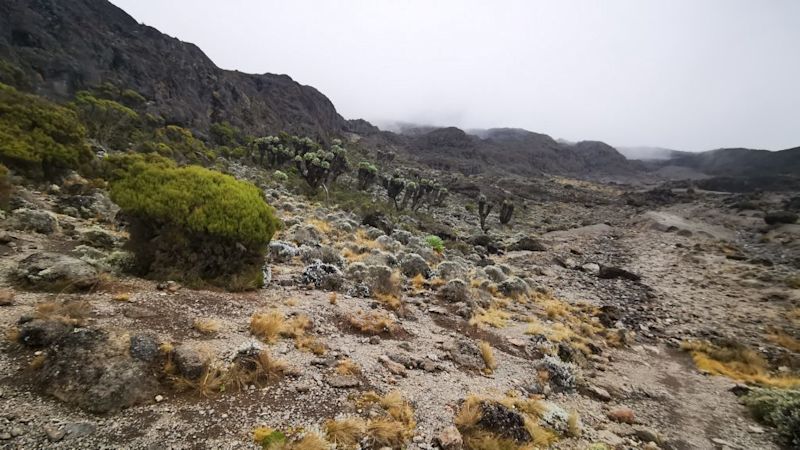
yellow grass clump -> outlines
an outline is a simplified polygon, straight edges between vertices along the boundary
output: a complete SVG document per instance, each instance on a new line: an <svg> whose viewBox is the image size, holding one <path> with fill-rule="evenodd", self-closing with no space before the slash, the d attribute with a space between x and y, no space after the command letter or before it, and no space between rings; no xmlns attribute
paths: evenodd
<svg viewBox="0 0 800 450"><path fill-rule="evenodd" d="M361 369L351 358L347 358L338 362L338 363L335 369L336 373L343 375L361 375Z"/></svg>
<svg viewBox="0 0 800 450"><path fill-rule="evenodd" d="M461 432L464 442L464 447L469 450L484 450L529 449L544 448L555 442L559 436L553 431L545 428L539 424L539 420L546 409L541 401L534 399L528 399L520 397L512 392L501 398L486 398L470 394L462 403L454 420L455 427ZM523 416L525 428L530 436L530 441L523 443L504 437L484 428L480 425L484 404L489 403L499 403L508 408L516 411Z"/></svg>
<svg viewBox="0 0 800 450"><path fill-rule="evenodd" d="M328 221L312 218L307 223L315 228L320 232L324 234L329 234L334 230Z"/></svg>
<svg viewBox="0 0 800 450"><path fill-rule="evenodd" d="M217 333L220 329L220 325L218 321L214 319L208 318L198 318L193 321L192 328L202 334L208 335Z"/></svg>
<svg viewBox="0 0 800 450"><path fill-rule="evenodd" d="M492 374L497 367L497 364L492 347L488 342L484 341L480 341L478 345L481 355L484 361L485 367L484 371L488 374Z"/></svg>
<svg viewBox="0 0 800 450"><path fill-rule="evenodd" d="M496 328L502 328L506 327L511 316L511 314L496 307L497 306L492 306L487 309L479 309L478 311L469 321L470 325L474 325L479 327L486 325Z"/></svg>
<svg viewBox="0 0 800 450"><path fill-rule="evenodd" d="M270 311L254 314L251 319L250 326L250 332L267 343L275 343L279 337L281 332L285 326L285 319L282 313L276 310L270 310Z"/></svg>
<svg viewBox="0 0 800 450"><path fill-rule="evenodd" d="M354 449L364 436L367 430L367 422L361 418L353 417L351 418L346 418L326 421L323 427L328 441L334 444L339 448L350 449Z"/></svg>
<svg viewBox="0 0 800 450"><path fill-rule="evenodd" d="M412 287L414 292L417 293L421 292L425 290L426 278L421 274L417 274L409 281Z"/></svg>
<svg viewBox="0 0 800 450"><path fill-rule="evenodd" d="M681 344L681 348L691 354L696 366L702 371L715 375L720 375L744 382L780 388L794 388L800 386L800 377L789 375L771 375L766 360L757 352L741 344L726 342L716 346L706 341L688 341Z"/></svg>
<svg viewBox="0 0 800 450"><path fill-rule="evenodd" d="M794 352L800 352L800 341L792 336L782 331L774 331L766 336L769 341L775 344Z"/></svg>
<svg viewBox="0 0 800 450"><path fill-rule="evenodd" d="M347 316L348 323L359 332L370 335L377 335L386 333L390 335L395 334L399 328L395 321L385 314L378 311L371 311L367 313L359 311L354 315Z"/></svg>

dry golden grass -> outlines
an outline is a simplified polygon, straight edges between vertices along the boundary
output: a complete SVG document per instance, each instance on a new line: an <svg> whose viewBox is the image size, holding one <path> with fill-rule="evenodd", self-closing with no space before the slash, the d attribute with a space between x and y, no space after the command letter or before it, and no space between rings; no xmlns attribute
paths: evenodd
<svg viewBox="0 0 800 450"><path fill-rule="evenodd" d="M418 293L425 290L426 278L421 274L417 274L409 281L414 291Z"/></svg>
<svg viewBox="0 0 800 450"><path fill-rule="evenodd" d="M217 333L220 329L220 324L217 320L210 318L198 318L193 321L192 328L202 334L208 335Z"/></svg>
<svg viewBox="0 0 800 450"><path fill-rule="evenodd" d="M176 389L183 391L188 390L193 390L206 397L211 397L219 394L223 392L228 379L226 370L211 364L206 364L201 376L196 380L191 380L182 376L173 376L171 378Z"/></svg>
<svg viewBox="0 0 800 450"><path fill-rule="evenodd" d="M373 447L379 448L386 446L394 448L401 448L413 436L416 425L413 409L410 404L399 391L393 391L385 395L381 396L374 392L368 392L362 395L356 402L357 406L363 407L372 404L377 404L385 411L386 416L373 419L367 422L366 433Z"/></svg>
<svg viewBox="0 0 800 450"><path fill-rule="evenodd" d="M322 436L315 432L307 432L298 440L290 444L290 450L327 450L330 448L330 444Z"/></svg>
<svg viewBox="0 0 800 450"><path fill-rule="evenodd" d="M305 351L309 352L318 356L324 355L327 351L327 347L324 342L314 336L308 335L303 335L295 338L295 346L298 350Z"/></svg>
<svg viewBox="0 0 800 450"><path fill-rule="evenodd" d="M576 411L573 411L569 414L567 423L568 427L567 430L567 434L571 437L580 437L582 433L582 425L580 417Z"/></svg>
<svg viewBox="0 0 800 450"><path fill-rule="evenodd" d="M270 310L270 311L254 314L251 319L250 326L250 332L267 343L275 343L279 337L281 332L285 327L285 319L282 313L276 310Z"/></svg>
<svg viewBox="0 0 800 450"><path fill-rule="evenodd" d="M332 292L329 296L329 303L332 305L336 305L338 301L338 297L336 292Z"/></svg>
<svg viewBox="0 0 800 450"><path fill-rule="evenodd" d="M307 315L301 314L293 317L283 322L283 326L279 331L280 336L290 338L296 338L305 335L307 331L311 328L311 320Z"/></svg>
<svg viewBox="0 0 800 450"><path fill-rule="evenodd" d="M130 301L131 294L129 293L117 293L112 296L112 300L121 302L125 302Z"/></svg>
<svg viewBox="0 0 800 450"><path fill-rule="evenodd" d="M44 364L46 361L47 357L48 356L44 353L37 355L29 362L28 367L31 370L37 370L41 368Z"/></svg>
<svg viewBox="0 0 800 450"><path fill-rule="evenodd" d="M85 325L91 313L92 309L91 305L88 301L82 300L66 300L61 302L53 301L49 301L40 303L36 306L35 317L48 320L56 320L69 325L77 326L81 326Z"/></svg>
<svg viewBox="0 0 800 450"><path fill-rule="evenodd" d="M492 374L497 367L497 364L492 347L488 342L484 341L480 341L478 345L479 349L485 365L484 371L488 374Z"/></svg>
<svg viewBox="0 0 800 450"><path fill-rule="evenodd" d="M499 399L484 398L474 395L470 395L465 399L455 417L454 423L461 433L464 440L465 448L471 450L498 450L546 448L557 440L557 434L539 425L539 419L545 410L542 402L535 399L525 399L512 392ZM525 445L503 437L483 428L479 424L482 413L482 404L496 402L518 412L523 416L525 427L531 437L531 441Z"/></svg>
<svg viewBox="0 0 800 450"><path fill-rule="evenodd" d="M350 263L363 261L369 255L369 251L362 252L358 252L349 248L345 248L342 252L342 257L346 259Z"/></svg>
<svg viewBox="0 0 800 450"><path fill-rule="evenodd" d="M402 309L403 304L398 294L382 293L375 292L373 295L377 301L384 305L391 310L396 311Z"/></svg>
<svg viewBox="0 0 800 450"><path fill-rule="evenodd" d="M363 419L357 418L346 418L335 420L329 420L325 422L324 427L327 439L339 448L351 449L356 448L357 445L365 435L367 430L367 423Z"/></svg>
<svg viewBox="0 0 800 450"><path fill-rule="evenodd" d="M240 356L232 363L225 375L224 381L226 385L234 386L241 390L250 385L259 385L264 382L268 382L276 380L286 375L289 371L288 364L284 361L279 359L273 358L267 350L263 350L254 355Z"/></svg>
<svg viewBox="0 0 800 450"><path fill-rule="evenodd" d="M347 358L340 361L337 365L335 369L336 373L343 375L361 375L361 369L351 358Z"/></svg>
<svg viewBox="0 0 800 450"><path fill-rule="evenodd" d="M369 421L367 425L367 434L372 444L372 448L380 448L384 447L399 448L412 437L413 433L409 431L407 425L392 419L384 418L380 418Z"/></svg>
<svg viewBox="0 0 800 450"><path fill-rule="evenodd" d="M394 334L400 329L395 321L385 314L378 311L371 311L367 313L359 311L354 315L347 316L348 323L359 332L370 335L377 335L386 333L390 335Z"/></svg>
<svg viewBox="0 0 800 450"><path fill-rule="evenodd" d="M313 218L309 220L308 219L307 223L317 229L321 233L325 234L329 234L334 230L328 221Z"/></svg>
<svg viewBox="0 0 800 450"><path fill-rule="evenodd" d="M447 281L443 279L438 277L435 277L428 281L430 282L429 283L430 287L434 289L437 289L443 286L447 283Z"/></svg>
<svg viewBox="0 0 800 450"><path fill-rule="evenodd" d="M800 341L792 336L782 331L774 331L766 336L767 340L775 344L794 352L800 352Z"/></svg>
<svg viewBox="0 0 800 450"><path fill-rule="evenodd" d="M744 382L780 388L792 388L800 386L800 377L789 375L774 375L770 374L767 362L760 354L740 344L730 342L719 345L715 345L705 341L689 341L681 343L681 348L689 352L698 368L713 375L720 375Z"/></svg>
<svg viewBox="0 0 800 450"><path fill-rule="evenodd" d="M508 321L511 317L511 314L493 305L487 309L479 309L469 321L470 325L474 325L480 327L487 325L496 328L503 328L508 325Z"/></svg>

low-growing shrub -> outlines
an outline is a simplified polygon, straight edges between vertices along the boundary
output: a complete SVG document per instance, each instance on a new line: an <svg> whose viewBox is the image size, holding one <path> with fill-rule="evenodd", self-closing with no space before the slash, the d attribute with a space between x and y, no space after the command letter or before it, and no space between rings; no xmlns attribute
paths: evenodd
<svg viewBox="0 0 800 450"><path fill-rule="evenodd" d="M742 401L757 420L776 429L789 448L800 448L800 390L756 389L744 397Z"/></svg>
<svg viewBox="0 0 800 450"><path fill-rule="evenodd" d="M74 111L33 95L22 93L7 85L0 84L0 162L23 174L34 177L54 178L69 169L75 169L92 159L92 154L85 142L86 131Z"/></svg>
<svg viewBox="0 0 800 450"><path fill-rule="evenodd" d="M136 268L142 274L158 279L176 279L190 285L207 283L233 290L253 289L263 284L263 265L268 243L279 225L272 208L264 201L262 193L254 185L217 172L194 166L178 168L155 164L139 163L129 169L124 177L112 183L111 195L130 222L130 247L136 255Z"/></svg>
<svg viewBox="0 0 800 450"><path fill-rule="evenodd" d="M8 168L0 163L0 210L7 210L9 206L10 198L13 191L13 187L10 180L10 176Z"/></svg>
<svg viewBox="0 0 800 450"><path fill-rule="evenodd" d="M439 237L435 235L430 235L425 238L426 243L436 252L440 253L444 251L444 244L443 240Z"/></svg>

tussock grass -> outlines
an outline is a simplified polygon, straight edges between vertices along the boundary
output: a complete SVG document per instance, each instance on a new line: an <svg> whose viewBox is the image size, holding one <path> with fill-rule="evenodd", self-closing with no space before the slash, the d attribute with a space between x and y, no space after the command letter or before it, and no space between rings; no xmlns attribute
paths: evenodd
<svg viewBox="0 0 800 450"><path fill-rule="evenodd" d="M776 330L766 336L767 340L775 344L794 352L800 352L800 341L794 337L782 331Z"/></svg>
<svg viewBox="0 0 800 450"><path fill-rule="evenodd" d="M484 372L491 375L497 367L497 364L492 347L488 342L484 341L480 341L478 345L480 352L484 362L485 366Z"/></svg>
<svg viewBox="0 0 800 450"><path fill-rule="evenodd" d="M285 319L282 313L276 310L271 310L266 312L254 314L251 319L250 326L250 332L264 341L271 344L277 342L281 332L285 327Z"/></svg>
<svg viewBox="0 0 800 450"><path fill-rule="evenodd" d="M250 326L250 332L264 341L269 344L273 344L281 337L295 339L295 348L305 351L309 351L320 356L326 352L326 346L317 338L307 334L313 324L308 316L301 314L287 319L282 313L276 310L271 310L265 312L257 313L252 316Z"/></svg>
<svg viewBox="0 0 800 450"><path fill-rule="evenodd" d="M419 293L425 290L426 278L421 274L416 274L410 281L411 287L415 293Z"/></svg>
<svg viewBox="0 0 800 450"><path fill-rule="evenodd" d="M773 387L784 388L800 387L800 377L791 375L771 375L767 361L757 352L741 344L728 341L716 345L706 341L688 341L681 344L681 348L690 353L698 369L714 375L720 375L744 382Z"/></svg>
<svg viewBox="0 0 800 450"><path fill-rule="evenodd" d="M172 375L169 377L176 389L181 391L192 390L197 392L206 397L212 397L222 393L231 388L244 389L250 385L258 385L279 379L290 372L289 366L285 361L273 358L268 351L264 350L257 353L246 355L238 355L234 361L227 367L211 363L206 364L200 377L196 380L192 380L185 377ZM165 368L165 373L172 374L174 370L169 371Z"/></svg>
<svg viewBox="0 0 800 450"><path fill-rule="evenodd" d="M353 417L326 421L323 427L328 440L339 448L350 449L354 449L361 440L366 435L367 429L367 422L360 418Z"/></svg>
<svg viewBox="0 0 800 450"><path fill-rule="evenodd" d="M220 324L217 320L210 318L198 318L193 321L192 328L202 334L207 335L214 334L220 331Z"/></svg>
<svg viewBox="0 0 800 450"><path fill-rule="evenodd" d="M35 309L35 317L41 319L59 321L68 325L77 326L85 326L92 310L91 304L87 301L83 300L65 300L60 302L56 301L50 301L39 303Z"/></svg>
<svg viewBox="0 0 800 450"><path fill-rule="evenodd" d="M387 334L392 335L399 331L399 327L394 320L382 312L376 311L372 311L365 313L359 310L356 314L348 316L347 320L350 325L361 333L372 335Z"/></svg>
<svg viewBox="0 0 800 450"><path fill-rule="evenodd" d="M486 309L479 309L469 321L470 325L481 327L485 325L495 328L505 328L508 324L508 320L511 318L511 314L498 308L498 307L494 305Z"/></svg>
<svg viewBox="0 0 800 450"><path fill-rule="evenodd" d="M545 448L557 441L558 435L553 431L545 428L538 423L546 408L540 400L523 398L512 392L501 398L483 397L471 394L463 401L454 419L455 426L461 432L464 442L464 447L469 450L509 450ZM484 403L499 403L508 408L516 411L523 416L525 428L530 436L530 442L517 442L513 440L499 435L490 430L485 429L480 425Z"/></svg>
<svg viewBox="0 0 800 450"><path fill-rule="evenodd" d="M336 373L343 375L361 375L361 369L351 358L347 358L339 361L335 369Z"/></svg>
<svg viewBox="0 0 800 450"><path fill-rule="evenodd" d="M313 218L309 220L308 219L307 223L318 230L319 232L328 235L333 231L331 224L327 221L324 220Z"/></svg>
<svg viewBox="0 0 800 450"><path fill-rule="evenodd" d="M388 447L397 448L403 447L413 436L416 425L413 408L400 391L393 391L381 396L374 392L367 392L361 398L357 400L356 404L363 408L371 404L378 404L384 411L386 416L371 419L366 424L366 436L372 448Z"/></svg>

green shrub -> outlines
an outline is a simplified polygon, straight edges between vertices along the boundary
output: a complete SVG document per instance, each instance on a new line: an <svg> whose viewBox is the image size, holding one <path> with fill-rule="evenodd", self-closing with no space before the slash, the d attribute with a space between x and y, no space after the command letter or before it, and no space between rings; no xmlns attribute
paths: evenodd
<svg viewBox="0 0 800 450"><path fill-rule="evenodd" d="M0 210L8 210L11 195L13 191L13 187L10 181L10 176L8 168L0 163Z"/></svg>
<svg viewBox="0 0 800 450"><path fill-rule="evenodd" d="M435 251L440 253L444 251L444 243L442 239L438 236L434 235L430 235L425 238L426 243Z"/></svg>
<svg viewBox="0 0 800 450"><path fill-rule="evenodd" d="M747 406L755 419L765 424L776 428L781 437L790 448L800 448L800 391L796 390L766 389L756 389L742 398L742 402Z"/></svg>
<svg viewBox="0 0 800 450"><path fill-rule="evenodd" d="M54 178L68 169L76 169L92 159L92 154L85 142L85 130L74 111L60 106L36 96L19 92L10 86L0 84L0 161L19 172L32 177Z"/></svg>
<svg viewBox="0 0 800 450"><path fill-rule="evenodd" d="M241 130L226 121L222 122L213 123L210 128L209 132L212 143L219 146L237 147L243 143L242 134Z"/></svg>
<svg viewBox="0 0 800 450"><path fill-rule="evenodd" d="M115 101L111 100L98 98L86 91L77 92L75 99L72 103L72 107L86 126L88 131L88 135L103 144L116 149L124 149L132 142L135 132L140 128L140 119L137 112Z"/></svg>
<svg viewBox="0 0 800 450"><path fill-rule="evenodd" d="M273 179L280 183L286 183L288 180L288 175L285 173L281 171L277 170L275 170L273 174Z"/></svg>
<svg viewBox="0 0 800 450"><path fill-rule="evenodd" d="M199 139L194 136L191 131L175 125L168 125L168 126L156 129L152 137L143 140L136 150L143 153L156 153L162 156L173 159L182 163L186 163L208 165L216 159L214 151L210 149Z"/></svg>
<svg viewBox="0 0 800 450"><path fill-rule="evenodd" d="M189 285L211 284L234 290L255 288L263 284L262 271L267 245L279 225L272 208L265 203L261 191L250 183L239 181L230 176L196 166L178 168L163 164L136 163L120 180L112 182L111 196L130 221L130 245L136 256L136 268L141 274L160 279L178 279Z"/></svg>

